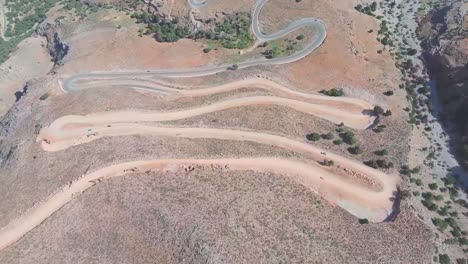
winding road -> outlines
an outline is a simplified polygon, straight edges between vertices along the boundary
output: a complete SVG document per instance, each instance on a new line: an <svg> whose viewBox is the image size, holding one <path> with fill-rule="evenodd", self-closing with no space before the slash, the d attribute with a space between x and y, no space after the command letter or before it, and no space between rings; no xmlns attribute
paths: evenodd
<svg viewBox="0 0 468 264"><path fill-rule="evenodd" d="M369 113L373 106L363 100L343 97L337 98L299 92L264 78L250 78L208 88L192 89L157 83L153 77L168 77L177 78L203 76L227 71L231 64L183 70L157 70L142 72L105 72L77 74L66 80L63 87L65 92L69 93L106 86L122 86L164 93L168 100L184 97L194 98L239 90L243 88L253 88L267 91L274 95L241 97L199 106L165 112L138 110L95 113L84 116L65 116L56 120L48 127L43 128L37 138L44 151L63 151L76 145L87 144L101 138L144 134L154 136L197 139L203 138L234 141L246 141L280 148L300 154L306 158L307 162L288 159L280 157L241 157L222 159L178 159L144 160L122 163L103 168L86 175L64 187L43 202L32 208L0 230L0 250L16 242L28 232L39 225L64 205L87 189L104 180L124 175L157 171L174 171L181 173L195 165L206 166L221 166L227 170L238 171L254 170L260 172L269 172L288 176L359 218L366 218L374 222L384 221L393 211L393 199L397 190L398 177L392 176L366 166L361 163L324 150L303 142L276 135L258 132L231 129L184 127L165 127L154 122L179 120L216 112L232 108L259 105L278 105L321 118L357 129L367 129L376 119ZM281 31L268 35L261 32L258 19L260 13L267 0L258 0L253 7L252 18L252 29L256 37L262 42L280 38L302 27L312 27L317 34L304 49L287 57L272 59L260 59L238 63L240 69L254 66L290 63L305 57L319 47L327 36L325 24L319 20L308 18L297 20ZM189 4L194 8L202 8L212 1L189 0ZM319 163L325 160L334 161L332 166L324 166Z"/></svg>
<svg viewBox="0 0 468 264"><path fill-rule="evenodd" d="M262 33L259 23L259 16L261 11L268 0L258 0L253 7L252 18L252 30L256 38L261 42L266 42L280 38L302 27L310 27L314 29L315 35L308 45L301 50L289 56L270 59L263 58L239 63L236 66L240 69L263 65L277 65L289 63L299 60L305 57L321 46L326 38L327 34L325 23L318 19L308 18L304 18L293 22L284 29L272 34L266 34ZM126 72L108 72L84 73L75 75L65 81L63 87L66 92L71 92L81 89L73 84L78 81L86 79L128 79L138 77L158 77L181 78L198 77L211 75L227 71L232 65L225 65L207 66L194 69L168 70L130 71ZM212 0L204 1L189 0L191 7L201 7L206 5Z"/></svg>

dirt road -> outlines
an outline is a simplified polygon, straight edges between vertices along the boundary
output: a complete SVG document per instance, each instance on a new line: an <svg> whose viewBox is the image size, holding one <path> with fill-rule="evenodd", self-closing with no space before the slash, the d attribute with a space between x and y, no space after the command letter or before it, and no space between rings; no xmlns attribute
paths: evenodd
<svg viewBox="0 0 468 264"><path fill-rule="evenodd" d="M265 155L265 157L238 157L226 159L181 159L141 160L109 166L86 175L64 187L43 202L39 204L0 230L0 250L12 244L41 223L67 203L87 189L104 180L123 175L159 171L175 171L182 174L199 165L212 165L223 166L226 170L270 172L290 177L359 218L366 218L374 222L384 221L393 211L393 202L397 190L398 178L368 167L359 162L323 150L306 143L271 134L240 130L188 127L180 128L141 124L145 122L170 121L183 119L232 108L267 104L287 107L337 123L343 122L346 126L358 129L367 129L374 121L374 117L369 114L372 105L362 100L342 97L338 98L302 93L262 78L251 78L213 87L200 89L191 89L164 85L148 78L157 77L189 77L209 75L227 70L227 65L175 71L118 72L77 74L64 82L64 92L75 92L81 90L116 85L167 93L168 100L178 97L197 97L232 91L243 88L253 88L266 90L275 94L274 96L253 96L233 99L202 106L168 112L151 112L142 110L96 113L85 116L65 116L56 120L48 127L42 129L37 139L45 151L62 151L77 145L88 143L99 138L142 134L196 139L202 138L235 141L244 141L278 147L304 155L306 162ZM305 49L288 57L269 60L248 61L239 64L239 68L251 67L256 65L289 63L307 56L322 44L326 36L325 24L316 19L302 19L295 22L282 31L269 35L262 34L258 25L258 16L266 0L260 0L255 3L253 14L253 29L257 37L263 41L279 38L303 26L312 26L317 29L317 35ZM332 161L333 165L327 166L319 164L325 160ZM209 2L195 1L191 3L201 6Z"/></svg>

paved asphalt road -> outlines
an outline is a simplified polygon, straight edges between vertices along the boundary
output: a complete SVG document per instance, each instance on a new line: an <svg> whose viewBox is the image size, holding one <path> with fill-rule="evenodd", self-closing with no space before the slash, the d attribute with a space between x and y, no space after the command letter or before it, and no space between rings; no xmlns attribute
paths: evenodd
<svg viewBox="0 0 468 264"><path fill-rule="evenodd" d="M272 34L264 34L259 27L259 16L262 9L268 0L258 0L254 6L252 14L252 29L255 36L262 42L274 40L282 37L302 27L311 27L315 29L315 35L308 45L300 51L286 57L269 59L263 58L242 62L237 64L239 69L262 65L275 65L289 63L302 59L321 46L326 38L327 34L326 26L321 20L312 18L304 18L294 21L284 29ZM205 76L214 74L229 70L232 65L209 65L200 68L173 70L148 70L143 72L139 71L117 72L106 72L84 73L78 74L71 77L65 81L63 87L66 92L73 92L81 89L73 84L77 81L85 79L127 78L144 77L194 77ZM192 8L201 7L207 5L211 0L188 0Z"/></svg>

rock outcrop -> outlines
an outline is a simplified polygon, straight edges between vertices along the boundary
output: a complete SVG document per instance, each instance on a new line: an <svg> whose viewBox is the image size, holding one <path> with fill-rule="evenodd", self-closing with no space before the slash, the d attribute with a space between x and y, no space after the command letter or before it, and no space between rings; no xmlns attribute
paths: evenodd
<svg viewBox="0 0 468 264"><path fill-rule="evenodd" d="M60 26L48 23L44 23L46 24L42 24L38 30L38 33L43 36L47 39L47 47L54 63L54 65L60 65L62 61L67 54L70 47L61 41L60 34Z"/></svg>
<svg viewBox="0 0 468 264"><path fill-rule="evenodd" d="M461 0L445 0L439 2L420 22L420 26L418 34L422 41L422 45L424 52L424 58L430 72L431 77L436 83L438 99L440 103L440 116L454 126L453 137L453 144L455 152L459 154L460 163L468 168L468 57L468 15L466 11L468 10L468 4Z"/></svg>

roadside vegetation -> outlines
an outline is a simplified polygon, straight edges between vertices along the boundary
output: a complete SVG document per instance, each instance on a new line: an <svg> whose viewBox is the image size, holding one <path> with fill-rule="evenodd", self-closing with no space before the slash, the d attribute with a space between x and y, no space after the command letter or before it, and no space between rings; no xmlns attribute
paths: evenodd
<svg viewBox="0 0 468 264"><path fill-rule="evenodd" d="M132 14L132 18L136 18L137 22L146 25L139 32L140 36L145 35L153 35L158 42L176 42L183 38L188 38L196 40L208 40L208 45L203 51L207 53L219 46L229 49L245 49L253 44L254 38L250 31L251 20L249 15L244 13L238 13L227 16L221 21L216 21L216 19L209 19L204 22L206 29L202 29L195 31L192 30L192 26L188 21L183 22L181 18L177 17L170 19L164 18L156 13L145 12L136 12Z"/></svg>
<svg viewBox="0 0 468 264"><path fill-rule="evenodd" d="M188 37L191 33L191 29L186 26L181 25L179 19L176 17L171 20L162 19L159 14L154 14L146 12L140 13L134 13L131 17L136 19L138 23L142 23L146 25L146 30L142 29L141 28L139 32L141 36L142 34L149 35L153 35L156 40L160 42L175 42L182 38Z"/></svg>
<svg viewBox="0 0 468 264"><path fill-rule="evenodd" d="M293 39L286 38L282 40L277 40L266 42L259 46L260 48L264 48L264 51L262 53L267 59L271 59L278 58L291 55L298 50L302 49L301 43L304 41L305 37L303 34L299 34Z"/></svg>
<svg viewBox="0 0 468 264"><path fill-rule="evenodd" d="M201 38L218 41L224 48L231 49L243 49L247 48L253 44L254 38L250 31L251 20L249 14L237 13L223 19L223 21L218 22L214 22L214 28L205 31L201 30L194 34L194 38L197 39Z"/></svg>

